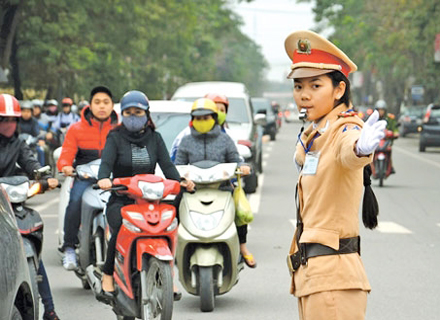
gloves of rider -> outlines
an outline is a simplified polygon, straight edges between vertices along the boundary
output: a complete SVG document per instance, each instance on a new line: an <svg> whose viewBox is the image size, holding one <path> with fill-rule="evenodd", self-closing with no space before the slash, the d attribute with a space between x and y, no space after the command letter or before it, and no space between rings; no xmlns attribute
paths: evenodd
<svg viewBox="0 0 440 320"><path fill-rule="evenodd" d="M378 111L376 110L371 115L365 123L362 129L360 137L356 144L355 151L358 156L365 156L369 155L374 152L379 144L380 140L384 138L385 134L385 129L387 124L386 120L382 120L378 121L379 117Z"/></svg>

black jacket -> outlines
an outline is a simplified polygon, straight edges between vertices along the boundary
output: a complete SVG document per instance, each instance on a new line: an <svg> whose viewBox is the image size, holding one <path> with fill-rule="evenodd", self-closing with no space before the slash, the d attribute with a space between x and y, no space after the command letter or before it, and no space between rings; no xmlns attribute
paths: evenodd
<svg viewBox="0 0 440 320"><path fill-rule="evenodd" d="M102 153L100 169L99 170L98 179L109 178L111 173L113 173L113 178L124 177L130 177L137 173L154 174L156 164L158 163L166 178L179 181L180 176L175 166L171 160L167 149L161 135L148 127L143 133L130 133L122 124L108 134L105 147ZM143 162L140 168L136 166L136 149L143 149L144 154L149 160Z"/></svg>
<svg viewBox="0 0 440 320"><path fill-rule="evenodd" d="M30 178L32 179L34 170L42 168L37 159L34 156L32 151L27 144L23 141L19 139L17 134L14 134L11 138L7 138L1 135L0 136L0 177L6 177L20 174L20 172L15 165L18 164L26 174Z"/></svg>

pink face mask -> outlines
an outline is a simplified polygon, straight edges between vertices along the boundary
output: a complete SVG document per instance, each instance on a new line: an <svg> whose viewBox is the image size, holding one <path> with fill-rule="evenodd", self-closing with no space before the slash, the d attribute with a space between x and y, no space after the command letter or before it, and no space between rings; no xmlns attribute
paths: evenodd
<svg viewBox="0 0 440 320"><path fill-rule="evenodd" d="M3 135L4 137L11 138L15 131L17 126L17 122L13 121L15 122L1 122L0 125L0 135Z"/></svg>

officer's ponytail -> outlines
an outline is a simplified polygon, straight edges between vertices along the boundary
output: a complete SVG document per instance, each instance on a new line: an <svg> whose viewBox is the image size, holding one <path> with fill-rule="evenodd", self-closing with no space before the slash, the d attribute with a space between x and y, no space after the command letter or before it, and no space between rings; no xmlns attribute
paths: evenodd
<svg viewBox="0 0 440 320"><path fill-rule="evenodd" d="M362 209L362 215L363 223L366 228L373 229L377 227L378 221L377 217L379 213L379 208L377 200L375 195L371 187L371 181L370 177L372 172L370 165L365 166L363 171L364 181L363 183L365 188Z"/></svg>

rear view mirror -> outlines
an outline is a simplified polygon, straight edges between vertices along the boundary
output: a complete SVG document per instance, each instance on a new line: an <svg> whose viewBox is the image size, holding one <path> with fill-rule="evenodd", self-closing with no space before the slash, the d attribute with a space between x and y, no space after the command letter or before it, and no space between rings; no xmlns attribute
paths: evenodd
<svg viewBox="0 0 440 320"><path fill-rule="evenodd" d="M257 113L254 117L254 122L258 125L262 126L266 126L267 122L266 115L261 113Z"/></svg>

